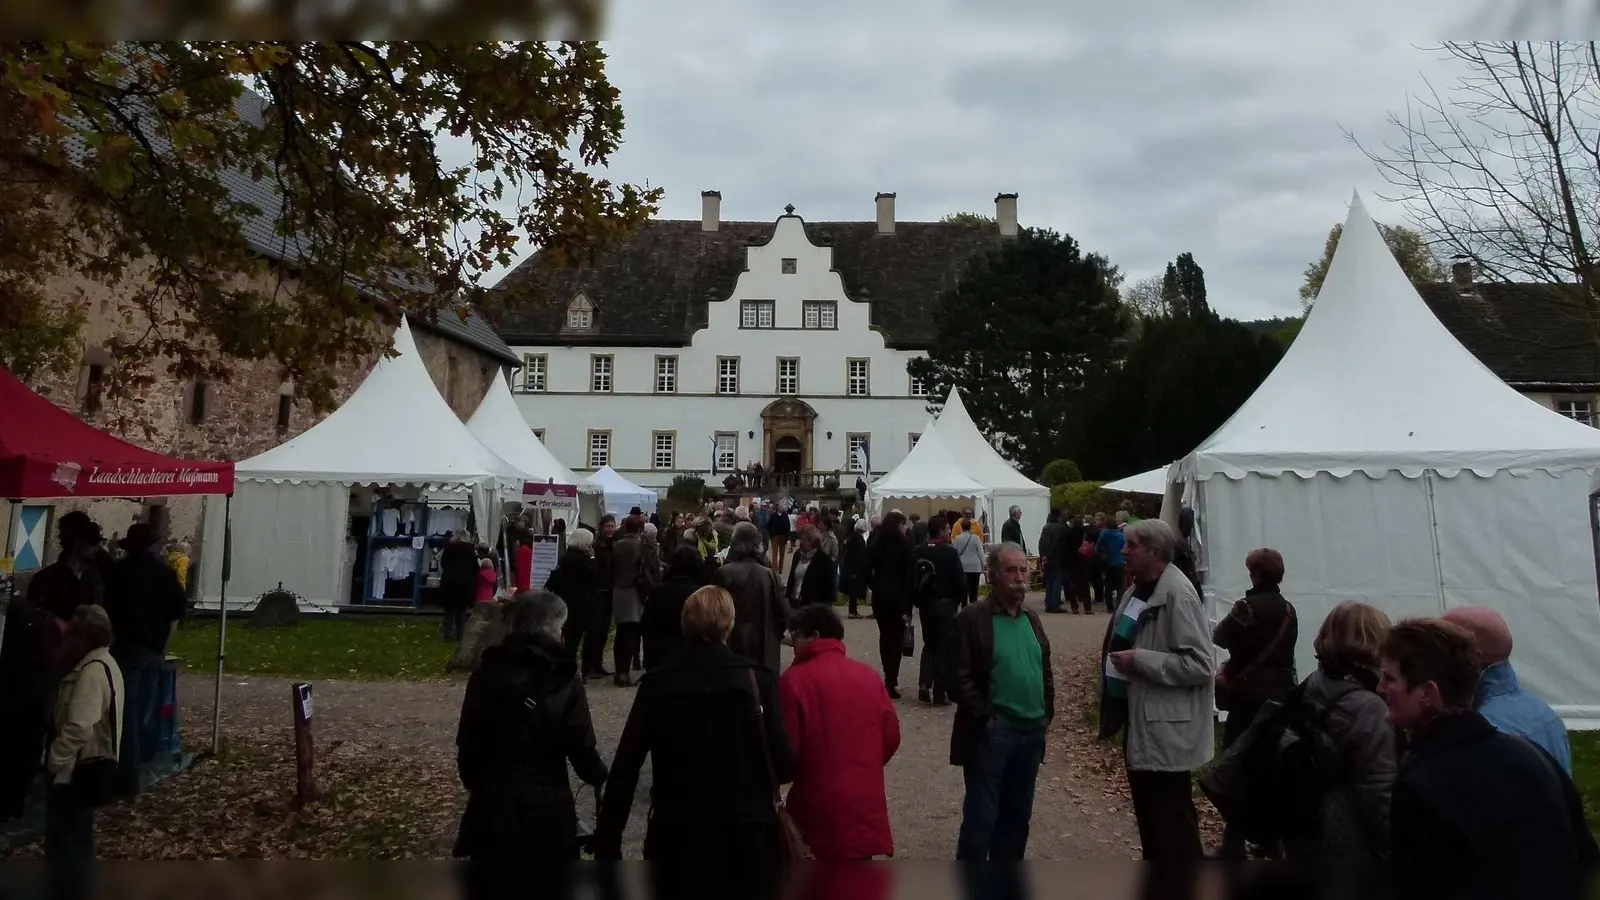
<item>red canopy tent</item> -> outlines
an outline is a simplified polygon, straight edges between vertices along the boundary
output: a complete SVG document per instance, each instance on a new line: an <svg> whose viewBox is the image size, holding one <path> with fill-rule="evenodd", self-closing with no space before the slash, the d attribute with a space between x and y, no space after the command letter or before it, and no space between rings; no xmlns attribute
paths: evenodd
<svg viewBox="0 0 1600 900"><path fill-rule="evenodd" d="M234 463L179 460L133 445L94 427L33 392L6 369L0 366L0 498L24 499L91 498L232 494L234 487Z"/></svg>

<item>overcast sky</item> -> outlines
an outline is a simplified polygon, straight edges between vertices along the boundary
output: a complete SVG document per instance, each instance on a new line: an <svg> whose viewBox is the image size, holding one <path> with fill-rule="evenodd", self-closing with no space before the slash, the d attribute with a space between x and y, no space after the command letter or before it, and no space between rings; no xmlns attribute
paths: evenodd
<svg viewBox="0 0 1600 900"><path fill-rule="evenodd" d="M1348 0L1334 5L1263 0L1108 2L1094 0L808 0L800 5L721 0L613 0L606 30L612 82L620 89L626 117L625 146L611 161L612 179L663 187L663 217L698 218L701 190L721 190L724 219L771 220L790 202L808 220L871 220L876 191L895 191L900 220L931 220L959 210L992 214L996 192L1018 192L1021 224L1063 230L1122 267L1131 280L1158 272L1179 252L1192 252L1205 271L1211 302L1220 312L1240 319L1299 314L1297 288L1355 187L1380 221L1403 222L1401 213L1375 196L1385 188L1376 170L1340 129L1375 144L1395 134L1385 119L1429 80L1442 89L1454 78L1454 64L1416 45L1507 28L1505 2L1482 14L1477 0Z"/></svg>

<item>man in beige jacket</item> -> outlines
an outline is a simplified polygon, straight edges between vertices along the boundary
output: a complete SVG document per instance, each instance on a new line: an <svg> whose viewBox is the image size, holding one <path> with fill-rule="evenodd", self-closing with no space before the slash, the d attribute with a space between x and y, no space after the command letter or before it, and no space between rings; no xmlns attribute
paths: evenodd
<svg viewBox="0 0 1600 900"><path fill-rule="evenodd" d="M75 610L62 639L62 655L72 666L60 682L45 763L51 782L47 795L45 849L52 871L73 879L81 879L94 859L94 806L83 801L71 788L74 768L82 761L94 758L116 759L120 743L124 689L121 673L108 648L112 641L112 626L104 607L89 604Z"/></svg>
<svg viewBox="0 0 1600 900"><path fill-rule="evenodd" d="M1205 607L1190 581L1173 563L1177 541L1174 530L1160 519L1148 519L1126 526L1124 554L1134 588L1124 594L1107 634L1106 703L1121 703L1126 729L1124 752L1132 802L1146 861L1190 863L1204 859L1190 774L1213 758L1214 647ZM1106 709L1101 718L1111 721Z"/></svg>

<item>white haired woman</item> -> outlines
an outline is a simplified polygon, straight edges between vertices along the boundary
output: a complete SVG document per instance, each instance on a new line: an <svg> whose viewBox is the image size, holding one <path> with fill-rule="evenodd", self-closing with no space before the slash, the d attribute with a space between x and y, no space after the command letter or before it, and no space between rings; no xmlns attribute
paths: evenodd
<svg viewBox="0 0 1600 900"><path fill-rule="evenodd" d="M106 759L114 775L120 749L125 693L121 671L109 651L114 632L105 608L92 604L75 608L60 641L62 659L72 667L59 683L45 765L50 781L46 799L45 854L62 896L87 896L88 870L95 858L94 828L96 808L109 801L105 778L92 778L97 765L103 776Z"/></svg>
<svg viewBox="0 0 1600 900"><path fill-rule="evenodd" d="M597 786L604 782L608 771L599 754L585 690L574 660L561 643L568 607L558 595L537 589L516 595L507 611L509 632L501 643L487 650L467 686L457 737L459 774L469 796L453 855L479 861L528 863L570 861L576 850L577 815L567 769L569 761L583 782Z"/></svg>

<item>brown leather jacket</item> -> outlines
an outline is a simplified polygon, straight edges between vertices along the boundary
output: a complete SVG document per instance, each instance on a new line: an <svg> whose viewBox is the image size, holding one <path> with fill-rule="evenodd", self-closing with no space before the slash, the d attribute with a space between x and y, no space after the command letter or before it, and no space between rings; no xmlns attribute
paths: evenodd
<svg viewBox="0 0 1600 900"><path fill-rule="evenodd" d="M990 682L994 653L993 617L1005 614L996 600L989 597L962 610L956 619L954 638L949 648L950 698L957 706L952 729L950 763L960 767L969 761L978 738L994 715L990 705ZM1040 646L1047 726L1053 721L1055 710L1055 690L1049 642L1038 615L1025 607L1020 612L1028 618Z"/></svg>

